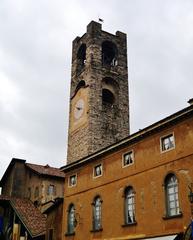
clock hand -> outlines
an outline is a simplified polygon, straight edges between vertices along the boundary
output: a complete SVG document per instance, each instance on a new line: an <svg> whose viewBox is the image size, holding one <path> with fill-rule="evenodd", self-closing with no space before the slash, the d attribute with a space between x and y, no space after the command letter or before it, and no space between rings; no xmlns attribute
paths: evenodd
<svg viewBox="0 0 193 240"><path fill-rule="evenodd" d="M78 109L76 110L81 110L83 108L79 107L75 107Z"/></svg>

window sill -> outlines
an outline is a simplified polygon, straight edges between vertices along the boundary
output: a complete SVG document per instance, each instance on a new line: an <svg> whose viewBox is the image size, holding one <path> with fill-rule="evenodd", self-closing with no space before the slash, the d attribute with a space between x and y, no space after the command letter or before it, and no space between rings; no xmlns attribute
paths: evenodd
<svg viewBox="0 0 193 240"><path fill-rule="evenodd" d="M133 226L137 225L137 222L134 222L130 223L126 223L120 226L125 227Z"/></svg>
<svg viewBox="0 0 193 240"><path fill-rule="evenodd" d="M181 213L178 214L170 216L165 215L167 216L163 216L163 219L166 220L175 218L179 218L183 216L183 214Z"/></svg>
<svg viewBox="0 0 193 240"><path fill-rule="evenodd" d="M172 147L168 149L163 150L165 149L161 149L161 153L166 153L170 151L175 149L175 147Z"/></svg>
<svg viewBox="0 0 193 240"><path fill-rule="evenodd" d="M91 232L96 233L94 232L99 232L103 231L103 228L98 228L100 229L94 229L89 232Z"/></svg>
<svg viewBox="0 0 193 240"><path fill-rule="evenodd" d="M71 233L65 233L65 236L74 236L75 234L75 232Z"/></svg>

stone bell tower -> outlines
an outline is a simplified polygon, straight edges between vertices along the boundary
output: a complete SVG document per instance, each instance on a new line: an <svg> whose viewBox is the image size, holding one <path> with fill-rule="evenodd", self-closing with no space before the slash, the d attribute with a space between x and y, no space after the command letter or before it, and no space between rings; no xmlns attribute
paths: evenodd
<svg viewBox="0 0 193 240"><path fill-rule="evenodd" d="M87 32L81 37L76 37L73 42L72 53L71 85L70 106L69 130L68 137L68 149L67 164L74 162L114 143L128 136L129 132L129 114L128 91L127 47L126 42L126 35L118 30L115 35L110 33L103 31L100 23L92 21L87 27Z"/></svg>

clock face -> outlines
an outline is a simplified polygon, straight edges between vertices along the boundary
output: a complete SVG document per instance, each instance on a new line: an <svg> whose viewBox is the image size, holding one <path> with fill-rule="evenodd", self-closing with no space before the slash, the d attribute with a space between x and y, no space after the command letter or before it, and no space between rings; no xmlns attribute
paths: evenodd
<svg viewBox="0 0 193 240"><path fill-rule="evenodd" d="M74 109L74 115L75 119L77 119L78 120L82 115L84 111L84 106L85 104L83 99L79 99L76 103Z"/></svg>

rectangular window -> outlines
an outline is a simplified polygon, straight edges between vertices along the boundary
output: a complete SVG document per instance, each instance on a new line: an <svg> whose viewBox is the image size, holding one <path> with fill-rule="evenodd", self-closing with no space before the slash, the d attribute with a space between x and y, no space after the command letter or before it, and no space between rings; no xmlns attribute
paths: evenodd
<svg viewBox="0 0 193 240"><path fill-rule="evenodd" d="M53 185L49 185L48 188L48 195L55 195L55 186Z"/></svg>
<svg viewBox="0 0 193 240"><path fill-rule="evenodd" d="M96 177L94 178L102 176L102 164L99 164L95 166L93 170L93 177Z"/></svg>
<svg viewBox="0 0 193 240"><path fill-rule="evenodd" d="M76 186L77 182L77 175L75 174L76 175L71 175L69 178L68 182L68 186L71 187Z"/></svg>
<svg viewBox="0 0 193 240"><path fill-rule="evenodd" d="M134 163L134 152L132 151L130 151L124 154L123 155L122 162L122 166L125 167Z"/></svg>
<svg viewBox="0 0 193 240"><path fill-rule="evenodd" d="M162 152L170 150L175 148L174 138L174 134L172 134L174 133L170 134L161 138L161 150Z"/></svg>

